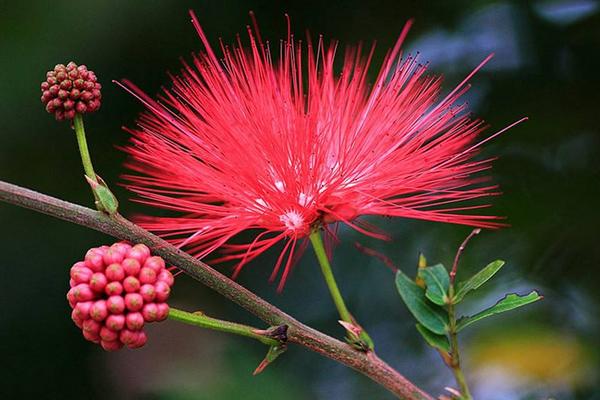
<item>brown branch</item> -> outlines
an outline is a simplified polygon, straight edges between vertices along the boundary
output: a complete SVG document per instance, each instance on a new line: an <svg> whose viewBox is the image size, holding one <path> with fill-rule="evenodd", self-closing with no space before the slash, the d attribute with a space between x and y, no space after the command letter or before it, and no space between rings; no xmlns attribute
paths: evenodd
<svg viewBox="0 0 600 400"><path fill-rule="evenodd" d="M458 264L463 251L468 243L473 237L481 232L481 228L476 228L467 236L458 249L454 259L453 265L450 274L450 279L451 283L454 283L457 271Z"/></svg>
<svg viewBox="0 0 600 400"><path fill-rule="evenodd" d="M414 400L433 400L433 398L417 387L379 358L372 352L366 353L355 350L349 345L322 333L299 322L287 314L212 268L129 221L118 214L112 217L94 210L4 182L0 181L0 201L10 203L93 229L123 240L146 244L171 264L176 266L190 276L244 308L265 322L273 326L284 324L288 326L288 341L299 344L315 352L339 362L360 372L387 389L401 399Z"/></svg>

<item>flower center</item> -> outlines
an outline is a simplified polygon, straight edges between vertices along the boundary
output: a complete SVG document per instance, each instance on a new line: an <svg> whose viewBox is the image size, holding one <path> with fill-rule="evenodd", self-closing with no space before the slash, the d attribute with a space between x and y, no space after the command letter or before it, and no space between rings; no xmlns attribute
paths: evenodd
<svg viewBox="0 0 600 400"><path fill-rule="evenodd" d="M296 231L301 230L305 228L305 221L303 215L296 211L292 210L287 212L279 217L280 221L290 230Z"/></svg>

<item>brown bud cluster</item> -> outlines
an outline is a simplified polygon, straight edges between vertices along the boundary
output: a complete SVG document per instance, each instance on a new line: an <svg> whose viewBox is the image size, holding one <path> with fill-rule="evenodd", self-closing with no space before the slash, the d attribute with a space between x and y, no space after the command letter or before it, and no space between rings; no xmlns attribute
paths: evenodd
<svg viewBox="0 0 600 400"><path fill-rule="evenodd" d="M94 72L87 69L86 65L78 65L73 62L69 62L66 66L62 64L56 65L53 70L47 72L45 81L41 83L41 89L42 93L41 100L46 107L47 112L54 115L57 120L72 120L77 113L81 114L94 112L100 108L101 104L101 84L97 82L96 76Z"/></svg>

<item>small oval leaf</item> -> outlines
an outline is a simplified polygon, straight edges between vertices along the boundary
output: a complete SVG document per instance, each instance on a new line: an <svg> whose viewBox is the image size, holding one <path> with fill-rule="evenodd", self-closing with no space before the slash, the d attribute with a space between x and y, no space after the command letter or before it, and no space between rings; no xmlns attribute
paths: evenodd
<svg viewBox="0 0 600 400"><path fill-rule="evenodd" d="M477 289L486 282L502 268L505 263L503 260L495 260L489 264L473 276L467 281L461 284L459 284L458 289L453 299L453 303L456 304L460 302L465 296L469 292Z"/></svg>
<svg viewBox="0 0 600 400"><path fill-rule="evenodd" d="M448 339L446 335L439 335L432 332L417 322L416 328L422 336L427 343L432 347L444 352L449 353L451 349Z"/></svg>
<svg viewBox="0 0 600 400"><path fill-rule="evenodd" d="M445 305L448 301L449 276L445 267L441 264L436 264L436 265L420 269L419 274L425 282L426 286L426 296L429 300L438 305Z"/></svg>
<svg viewBox="0 0 600 400"><path fill-rule="evenodd" d="M456 329L458 332L473 323L490 316L508 311L534 302L542 299L544 297L539 295L537 291L533 291L527 295L508 294L502 299L498 301L495 305L472 316L459 318Z"/></svg>
<svg viewBox="0 0 600 400"><path fill-rule="evenodd" d="M426 328L434 333L442 335L446 333L448 325L448 317L445 310L429 302L425 295L425 291L421 288L399 269L395 280L398 292L408 308L415 318Z"/></svg>

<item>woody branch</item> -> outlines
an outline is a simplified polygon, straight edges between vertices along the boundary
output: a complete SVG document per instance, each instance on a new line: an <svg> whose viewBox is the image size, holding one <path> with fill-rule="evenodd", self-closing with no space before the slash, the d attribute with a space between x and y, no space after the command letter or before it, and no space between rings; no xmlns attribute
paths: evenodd
<svg viewBox="0 0 600 400"><path fill-rule="evenodd" d="M0 181L0 201L6 202L96 230L120 239L144 244L152 248L155 253L193 278L244 308L265 322L271 325L288 325L288 342L298 344L354 369L368 377L394 394L400 399L415 400L434 400L431 396L424 392L378 357L374 352L361 352L354 349L349 345L301 323L281 310L220 273L209 266L138 226L118 214L112 216L8 183Z"/></svg>

